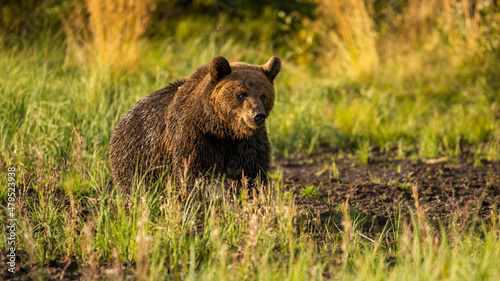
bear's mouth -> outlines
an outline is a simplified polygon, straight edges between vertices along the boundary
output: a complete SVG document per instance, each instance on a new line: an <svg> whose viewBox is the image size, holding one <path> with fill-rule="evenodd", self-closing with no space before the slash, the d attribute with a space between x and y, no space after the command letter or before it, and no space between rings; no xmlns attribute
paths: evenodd
<svg viewBox="0 0 500 281"><path fill-rule="evenodd" d="M254 133L260 129L264 126L265 126L265 122L262 122L260 125L256 124L253 118L246 117L242 119L244 123L250 132Z"/></svg>

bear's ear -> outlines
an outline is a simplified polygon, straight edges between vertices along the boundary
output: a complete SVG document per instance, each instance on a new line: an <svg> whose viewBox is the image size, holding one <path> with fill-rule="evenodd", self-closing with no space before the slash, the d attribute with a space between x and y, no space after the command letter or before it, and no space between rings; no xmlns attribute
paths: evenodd
<svg viewBox="0 0 500 281"><path fill-rule="evenodd" d="M264 73L268 78L271 81L271 83L280 71L281 67L281 60L278 58L274 56L272 56L266 64L262 65L262 67L261 67Z"/></svg>
<svg viewBox="0 0 500 281"><path fill-rule="evenodd" d="M229 63L225 58L221 56L218 56L213 58L209 64L209 72L212 78L218 82L219 81L223 78L231 73L231 69Z"/></svg>

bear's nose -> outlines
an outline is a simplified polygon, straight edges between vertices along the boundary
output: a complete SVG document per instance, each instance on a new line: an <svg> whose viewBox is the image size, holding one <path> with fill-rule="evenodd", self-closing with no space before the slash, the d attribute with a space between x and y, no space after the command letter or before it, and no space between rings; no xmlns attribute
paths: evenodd
<svg viewBox="0 0 500 281"><path fill-rule="evenodd" d="M254 117L253 117L257 125L261 125L265 120L267 116L266 115L264 112L260 112L256 114L255 113Z"/></svg>

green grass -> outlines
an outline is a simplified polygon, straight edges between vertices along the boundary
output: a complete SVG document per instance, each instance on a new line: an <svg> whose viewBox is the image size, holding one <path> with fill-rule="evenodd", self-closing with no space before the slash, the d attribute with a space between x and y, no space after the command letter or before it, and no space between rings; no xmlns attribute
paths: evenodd
<svg viewBox="0 0 500 281"><path fill-rule="evenodd" d="M211 199L193 200L196 194L179 191L179 186L168 183L163 187L157 186L145 192L135 188L129 197L107 187L96 188L87 196L77 193L68 193L63 199L53 193L39 194L39 203L26 203L24 209L30 212L21 215L20 245L30 253L31 264L41 264L48 259L76 258L84 276L93 280L100 262L115 260L137 262L129 274L140 280L171 279L194 280L311 280L339 279L348 280L384 280L388 279L407 280L496 280L500 273L500 246L498 216L480 225L455 223L433 227L417 214L408 225L396 217L396 223L379 232L375 240L364 238L359 231L367 221L343 207L338 208L335 215L322 222L313 215L308 219L299 219L290 194L281 192L277 186L276 195L266 192L254 192L251 199L246 189L240 195L226 194ZM115 263L104 278L121 279L125 273L120 269L120 263ZM221 185L213 184L205 188L218 189ZM80 213L79 208L84 208L88 214ZM314 233L323 233L320 239Z"/></svg>
<svg viewBox="0 0 500 281"><path fill-rule="evenodd" d="M135 261L129 273L139 280L175 279L196 280L360 280L497 280L500 275L500 235L498 214L493 212L491 221L460 223L452 221L435 226L416 214L411 222L404 222L396 214L393 222L374 234L374 242L358 234L366 220L342 208L334 209L337 215L327 219L336 223L326 223L312 214L297 214L292 195L284 191L278 174L270 190L245 190L238 194L225 194L217 183L205 183L210 195L189 193L186 187L170 181L146 190L137 187L129 194L122 194L111 187L107 154L111 131L122 115L143 96L189 74L216 55L225 55L228 59L264 64L272 53L246 50L251 43L213 35L180 41L172 38L159 42L145 42L145 51L135 73L121 74L105 68L95 69L74 66L68 61L60 37L54 36L27 46L2 48L0 52L0 168L16 167L20 192L28 192L18 204L20 222L19 249L27 251L31 264L43 264L46 260L72 258L76 260L85 276L92 280L101 262L113 263L107 279L121 279L120 262ZM477 159L500 160L499 89L490 80L491 69L450 47L441 52L420 50L416 70L407 69L407 57L387 58L372 77L349 80L314 63L299 65L285 59L282 72L276 80L276 102L268 124L273 150L286 154L293 151L310 153L320 146L332 146L352 152L360 163L369 163L372 151L396 149L400 157L436 158L442 156L455 157L465 148L470 149ZM0 201L4 207L7 198L5 173L1 173ZM319 196L317 187L309 186L302 191L307 196ZM333 160L328 172L337 179L339 172ZM0 235L1 249L6 249L6 236Z"/></svg>

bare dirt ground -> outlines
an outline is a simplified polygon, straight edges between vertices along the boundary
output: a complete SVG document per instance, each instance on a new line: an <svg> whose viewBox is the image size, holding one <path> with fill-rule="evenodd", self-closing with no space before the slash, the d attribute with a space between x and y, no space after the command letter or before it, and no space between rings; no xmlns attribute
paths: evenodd
<svg viewBox="0 0 500 281"><path fill-rule="evenodd" d="M274 169L282 172L285 189L296 194L296 203L299 213L307 213L322 216L330 216L333 209L346 202L361 215L373 219L378 226L383 226L398 212L404 218L409 218L411 210L416 204L412 186L417 186L419 204L431 220L446 222L458 216L475 216L487 220L493 212L498 212L497 208L500 203L500 161L492 162L484 160L476 161L470 153L464 153L460 158L449 160L444 158L427 160L398 159L390 155L396 153L381 153L373 152L367 164L360 164L356 158L344 155L333 149L321 149L310 155L301 155L289 157L276 155ZM2 270L0 280L29 280L43 270L46 280L82 280L81 270L75 260L60 260L46 261L43 268L38 268L30 273L29 258L26 252L18 252L17 263L19 267L17 274L10 274ZM100 267L101 274L111 270L112 265L104 262ZM304 189L313 186L316 191L315 196L308 196ZM1 250L0 263L6 264L6 252ZM133 265L124 263L122 265L124 271L130 270ZM332 160L333 158L338 174L333 173Z"/></svg>
<svg viewBox="0 0 500 281"><path fill-rule="evenodd" d="M491 212L497 212L497 208L500 203L500 162L481 160L474 163L474 159L470 153L463 154L460 158L451 160L444 158L425 160L397 159L389 154L373 153L367 164L360 164L356 157L340 156L334 149L322 149L309 156L301 156L290 158L278 156L275 161L283 174L283 181L287 189L296 193L296 204L299 209L307 210L324 215L339 204L343 204L347 201L349 206L370 217L375 217L380 225L384 225L388 219L393 218L396 210L408 219L410 210L415 204L412 186L416 185L418 192L418 202L429 218L444 222L455 216L472 215L487 219L491 216ZM323 198L304 196L304 188L311 185L317 186ZM332 155L339 174L335 178L332 170Z"/></svg>

